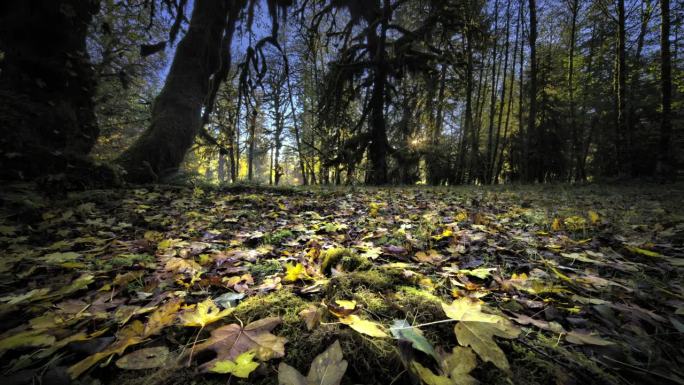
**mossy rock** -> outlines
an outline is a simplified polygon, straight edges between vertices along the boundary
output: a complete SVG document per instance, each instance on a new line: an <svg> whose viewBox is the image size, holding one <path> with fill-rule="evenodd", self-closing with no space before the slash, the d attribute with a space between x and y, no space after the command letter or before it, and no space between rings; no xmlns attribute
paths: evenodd
<svg viewBox="0 0 684 385"><path fill-rule="evenodd" d="M287 289L284 288L268 294L262 294L249 297L240 302L232 314L233 317L246 323L272 316L280 316L283 320L283 325L290 323L300 323L304 325L299 318L298 313L309 305L308 303Z"/></svg>
<svg viewBox="0 0 684 385"><path fill-rule="evenodd" d="M367 270L373 266L372 262L365 258L357 254L354 250L343 248L333 248L324 251L321 256L321 269L324 274L330 274L333 267L340 265L343 271L347 272Z"/></svg>
<svg viewBox="0 0 684 385"><path fill-rule="evenodd" d="M356 271L336 276L331 279L327 286L326 293L326 298L342 299L345 295L348 299L356 292L361 289L366 289L372 292L381 293L393 290L398 286L406 283L402 281L403 276L389 269L372 269L364 271Z"/></svg>
<svg viewBox="0 0 684 385"><path fill-rule="evenodd" d="M266 295L260 295L246 299L237 306L232 316L246 323L271 316L280 316L284 322L273 332L288 339L285 357L281 360L303 372L307 373L313 359L336 340L340 341L345 357L350 362L344 384L361 383L389 383L395 375L403 370L395 346L395 341L391 339L367 338L343 325L336 324L320 325L309 332L298 313L306 308L311 304L286 289ZM252 377L237 384L277 384L277 375L273 374L262 378ZM276 361L267 363L269 372L278 365ZM373 297L375 305L379 305L379 297Z"/></svg>

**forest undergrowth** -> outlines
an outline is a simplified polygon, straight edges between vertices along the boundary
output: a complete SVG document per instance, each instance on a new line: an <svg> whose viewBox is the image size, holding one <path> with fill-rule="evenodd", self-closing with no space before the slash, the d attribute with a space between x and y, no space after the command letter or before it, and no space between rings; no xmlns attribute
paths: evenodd
<svg viewBox="0 0 684 385"><path fill-rule="evenodd" d="M95 190L48 198L36 194L30 186L3 186L0 226L0 283L0 350L3 384L340 384L579 384L684 384L684 288L681 283L684 266L684 184L664 186L507 186L503 187L286 189L153 186L131 189Z"/></svg>

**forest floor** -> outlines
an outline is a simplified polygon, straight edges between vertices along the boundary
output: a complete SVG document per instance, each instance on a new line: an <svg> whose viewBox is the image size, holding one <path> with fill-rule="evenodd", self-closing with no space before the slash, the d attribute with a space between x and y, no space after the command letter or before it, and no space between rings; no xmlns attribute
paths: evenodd
<svg viewBox="0 0 684 385"><path fill-rule="evenodd" d="M644 384L684 383L684 184L665 186L527 186L449 188L265 189L211 189L159 186L131 189L85 191L47 200L23 186L4 186L0 216L0 354L4 384L331 384L410 384L421 380L427 384Z"/></svg>

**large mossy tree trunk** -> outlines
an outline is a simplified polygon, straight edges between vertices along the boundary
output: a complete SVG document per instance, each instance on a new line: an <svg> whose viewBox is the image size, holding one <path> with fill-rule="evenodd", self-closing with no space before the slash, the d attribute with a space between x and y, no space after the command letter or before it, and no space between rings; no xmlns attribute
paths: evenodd
<svg viewBox="0 0 684 385"><path fill-rule="evenodd" d="M99 0L5 0L0 3L0 97L0 178L7 180L30 179L47 175L77 171L93 165L85 158L97 139L99 132L94 113L93 97L95 86L94 74L87 51L86 42L88 27L99 7Z"/></svg>
<svg viewBox="0 0 684 385"><path fill-rule="evenodd" d="M177 171L202 124L202 109L210 89L212 76L220 69L220 60L226 56L221 54L223 48L221 44L226 29L227 17L231 6L239 6L233 2L214 0L196 0L188 31L179 43L168 75L164 86L153 105L151 123L132 146L119 156L118 161L126 170L125 180L136 183L154 182L159 178L173 173Z"/></svg>
<svg viewBox="0 0 684 385"><path fill-rule="evenodd" d="M385 91L387 81L388 65L386 55L386 36L389 8L389 2L385 0L382 9L376 1L368 5L364 13L364 17L368 24L373 26L368 28L367 37L368 50L371 56L371 60L374 64L373 75L373 83L370 100L370 130L369 159L370 165L366 179L367 183L373 185L382 185L388 183L388 172L387 157L390 147L387 135L384 111L386 98ZM374 24L380 18L380 33L379 35Z"/></svg>

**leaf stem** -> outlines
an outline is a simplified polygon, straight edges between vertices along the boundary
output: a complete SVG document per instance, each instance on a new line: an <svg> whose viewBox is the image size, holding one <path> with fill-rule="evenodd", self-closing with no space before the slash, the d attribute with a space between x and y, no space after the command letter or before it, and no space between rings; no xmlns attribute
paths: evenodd
<svg viewBox="0 0 684 385"><path fill-rule="evenodd" d="M433 325L436 324L452 322L456 322L458 320L450 319L444 319L446 320L441 320L422 324L414 325L406 327L391 327L390 330L400 330L416 328Z"/></svg>

